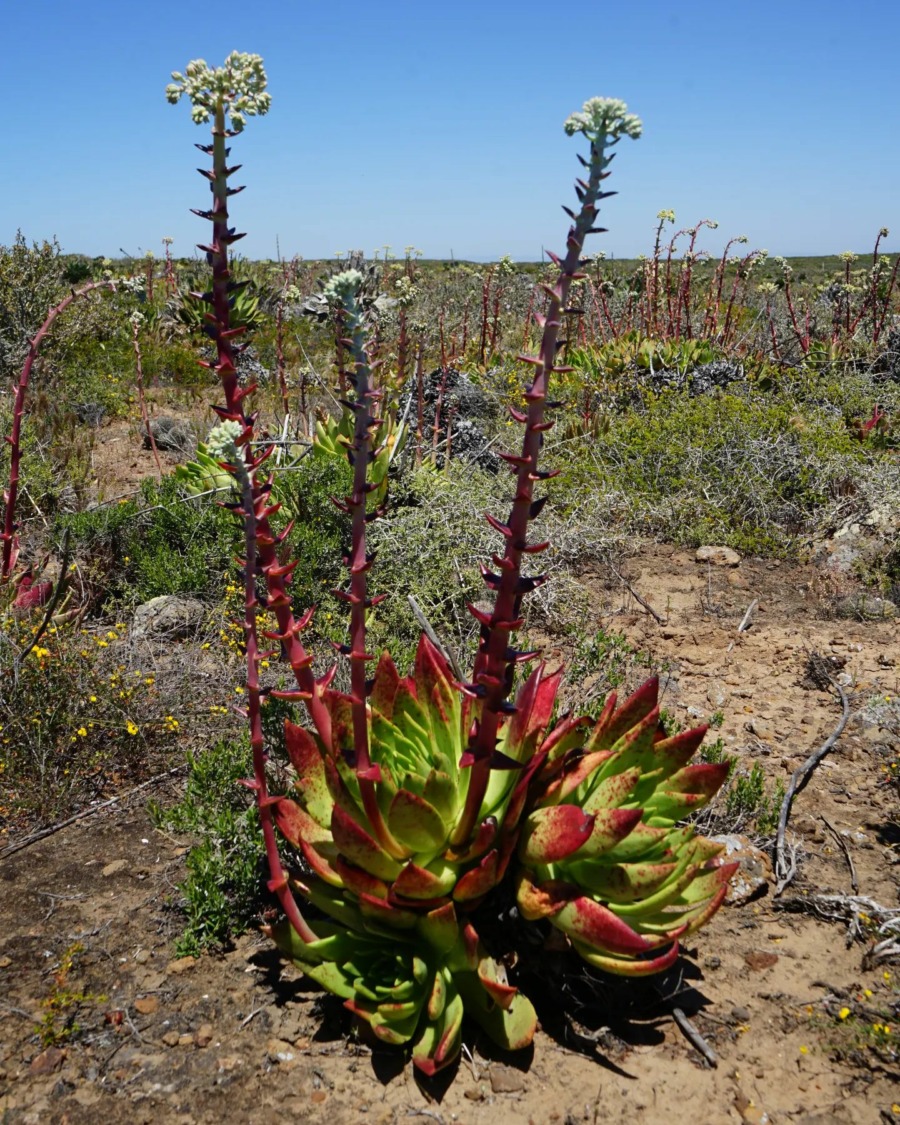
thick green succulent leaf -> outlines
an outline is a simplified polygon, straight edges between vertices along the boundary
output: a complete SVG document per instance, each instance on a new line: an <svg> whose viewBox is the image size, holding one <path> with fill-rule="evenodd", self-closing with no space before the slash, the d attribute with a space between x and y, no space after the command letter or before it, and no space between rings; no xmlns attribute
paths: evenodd
<svg viewBox="0 0 900 1125"><path fill-rule="evenodd" d="M448 995L438 1018L424 1024L421 1034L413 1047L413 1062L417 1069L427 1076L432 1076L455 1060L459 1053L461 1045L461 1031L464 1012L463 1001L455 987Z"/></svg>
<svg viewBox="0 0 900 1125"><path fill-rule="evenodd" d="M359 897L359 908L361 913L365 918L390 929L411 930L415 928L418 922L419 915L411 910L407 910L381 898L362 893Z"/></svg>
<svg viewBox="0 0 900 1125"><path fill-rule="evenodd" d="M613 849L634 830L640 822L643 815L643 809L600 809L593 815L594 821L590 835L574 858L580 860L604 855Z"/></svg>
<svg viewBox="0 0 900 1125"><path fill-rule="evenodd" d="M391 888L393 895L406 899L431 900L450 893L456 884L458 873L454 866L441 860L437 860L425 867L421 867L410 860L406 863Z"/></svg>
<svg viewBox="0 0 900 1125"><path fill-rule="evenodd" d="M453 898L456 902L471 904L486 895L498 882L500 857L497 850L493 849L482 858L477 865L469 870L459 879L453 892Z"/></svg>
<svg viewBox="0 0 900 1125"><path fill-rule="evenodd" d="M575 862L566 870L571 877L594 895L607 902L629 904L655 893L662 888L677 869L676 863L648 864L644 863L611 865L598 861Z"/></svg>
<svg viewBox="0 0 900 1125"><path fill-rule="evenodd" d="M336 805L333 810L331 824L332 834L336 845L344 856L359 867L382 880L392 881L399 873L402 866L381 848L374 838L367 833L355 820Z"/></svg>
<svg viewBox="0 0 900 1125"><path fill-rule="evenodd" d="M341 925L344 931L364 932L366 928L366 923L358 907L348 896L345 891L317 878L310 878L302 880L292 880L292 886L330 918ZM323 928L317 923L317 933Z"/></svg>
<svg viewBox="0 0 900 1125"><path fill-rule="evenodd" d="M665 788L667 792L678 792L692 794L701 794L710 798L715 795L728 776L730 769L730 762L721 762L717 763L699 763L683 767L668 778Z"/></svg>
<svg viewBox="0 0 900 1125"><path fill-rule="evenodd" d="M672 966L677 959L679 952L678 942L674 942L666 952L651 958L627 958L601 954L580 942L573 940L573 947L585 962L608 973L637 978L651 975L664 971Z"/></svg>
<svg viewBox="0 0 900 1125"><path fill-rule="evenodd" d="M346 860L342 855L338 854L333 861L334 870L338 875L344 888L356 895L365 894L387 900L389 889L388 883Z"/></svg>
<svg viewBox="0 0 900 1125"><path fill-rule="evenodd" d="M537 1018L532 1003L521 993L517 993L508 1006L504 1008L495 1003L484 989L476 973L458 972L454 978L465 1003L466 1013L474 1019L497 1045L506 1050L518 1050L528 1046L532 1041L537 1027Z"/></svg>
<svg viewBox="0 0 900 1125"><path fill-rule="evenodd" d="M527 865L540 865L554 863L567 857L578 851L590 837L594 826L595 818L577 806L569 804L552 806L535 810L524 822L518 850L519 858Z"/></svg>
<svg viewBox="0 0 900 1125"><path fill-rule="evenodd" d="M432 768L425 780L421 795L436 811L445 824L451 824L464 801L460 800L460 791L457 783L450 773L436 768Z"/></svg>
<svg viewBox="0 0 900 1125"><path fill-rule="evenodd" d="M440 955L448 955L456 946L460 939L460 931L455 908L452 903L447 903L417 918L417 929L422 938Z"/></svg>
<svg viewBox="0 0 900 1125"><path fill-rule="evenodd" d="M520 869L517 874L515 884L517 903L522 917L527 921L536 921L543 918L551 918L556 914L568 903L580 895L580 889L572 883L556 879L546 879L538 881L534 873L525 869Z"/></svg>
<svg viewBox="0 0 900 1125"><path fill-rule="evenodd" d="M449 833L449 829L435 808L425 799L401 788L394 797L387 815L388 828L394 838L413 852L434 852L445 847Z"/></svg>
<svg viewBox="0 0 900 1125"><path fill-rule="evenodd" d="M691 863L691 854L688 850L672 868L668 874L654 891L633 902L610 901L610 908L622 917L635 918L652 915L675 902L697 875L700 869L696 864Z"/></svg>
<svg viewBox="0 0 900 1125"><path fill-rule="evenodd" d="M604 710L585 747L591 751L611 748L623 735L647 716L657 706L659 679L654 676L641 685L621 706L614 710Z"/></svg>
<svg viewBox="0 0 900 1125"><path fill-rule="evenodd" d="M377 1038L390 1045L402 1045L408 1043L416 1033L421 1018L421 1005L416 1005L411 1013L401 1016L392 1017L369 1003L358 1001L354 998L345 1000L345 1007L356 1015L368 1022Z"/></svg>
<svg viewBox="0 0 900 1125"><path fill-rule="evenodd" d="M428 999L427 1013L429 1020L435 1021L441 1017L446 1007L447 1000L452 982L452 977L444 968L435 973L432 989Z"/></svg>
<svg viewBox="0 0 900 1125"><path fill-rule="evenodd" d="M526 761L532 756L551 719L562 676L561 669L549 675L545 674L545 665L542 663L535 667L518 692L515 701L516 711L508 724L502 749L510 757L518 761Z"/></svg>
<svg viewBox="0 0 900 1125"><path fill-rule="evenodd" d="M593 813L599 810L619 807L628 801L641 778L641 770L635 767L613 775L598 783L591 779L584 784L589 788L589 794L582 805L586 813Z"/></svg>
<svg viewBox="0 0 900 1125"><path fill-rule="evenodd" d="M384 650L375 671L372 688L369 697L369 703L372 711L381 715L388 720L392 718L394 700L401 678L397 669L388 652Z"/></svg>
<svg viewBox="0 0 900 1125"><path fill-rule="evenodd" d="M287 798L282 798L273 805L273 813L276 825L286 840L301 852L315 873L327 882L337 886L341 886L341 878L334 865L338 855L330 831L323 827L294 802Z"/></svg>
<svg viewBox="0 0 900 1125"><path fill-rule="evenodd" d="M670 831L664 828L652 828L641 822L636 824L628 834L618 841L605 858L609 862L627 862L658 860L665 858Z"/></svg>
<svg viewBox="0 0 900 1125"><path fill-rule="evenodd" d="M613 746L611 756L597 769L596 780L601 781L624 771L637 768L643 776L659 769L659 764L654 759L654 743L659 724L659 709L655 706L641 721L624 733Z"/></svg>
<svg viewBox="0 0 900 1125"><path fill-rule="evenodd" d="M633 957L649 952L659 943L642 936L610 909L588 897L582 895L566 904L552 918L552 923L572 938L599 951Z"/></svg>

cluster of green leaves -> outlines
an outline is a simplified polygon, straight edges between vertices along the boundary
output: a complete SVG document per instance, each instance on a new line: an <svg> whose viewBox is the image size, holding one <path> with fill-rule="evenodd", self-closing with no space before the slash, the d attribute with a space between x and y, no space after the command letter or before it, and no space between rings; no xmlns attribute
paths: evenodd
<svg viewBox="0 0 900 1125"><path fill-rule="evenodd" d="M764 771L760 763L754 762L749 770L737 770L738 758L725 753L724 740L720 739L702 748L699 756L701 761L713 764L728 761L730 765L728 778L708 816L724 830L745 827L752 824L759 836L771 836L777 827L780 810L786 791L783 779L778 778L770 793L766 784Z"/></svg>
<svg viewBox="0 0 900 1125"><path fill-rule="evenodd" d="M166 810L151 802L150 813L158 828L199 838L187 856L187 877L180 887L185 925L175 949L180 956L197 955L204 949L226 943L232 935L243 932L259 912L263 893L264 846L256 808L246 788L238 783L252 772L251 755L246 740L224 741L188 756L188 776L182 798Z"/></svg>

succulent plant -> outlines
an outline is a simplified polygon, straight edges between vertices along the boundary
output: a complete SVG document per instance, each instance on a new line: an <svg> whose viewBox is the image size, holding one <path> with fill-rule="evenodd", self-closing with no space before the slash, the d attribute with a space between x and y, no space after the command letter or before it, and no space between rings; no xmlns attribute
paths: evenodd
<svg viewBox="0 0 900 1125"><path fill-rule="evenodd" d="M355 766L350 698L329 688L322 695L331 715L333 744L326 747L315 735L289 722L285 726L287 750L296 772L294 796L272 801L276 825L315 875L295 880L296 889L347 928L324 946L301 944L283 928L272 935L301 968L339 996L346 985L346 969L329 967L332 952L345 957L347 930L372 937L370 973L385 970L383 940L390 956L420 957L442 1002L426 1003L432 992L419 990L415 1021L412 996L402 1007L404 1027L419 1028L420 1046L413 1051L418 1065L425 1070L449 1063L459 1050L459 1022L442 1000L459 994L461 1005L506 1049L527 1044L534 1032L534 1013L529 1002L506 983L504 970L482 952L473 926L461 920L504 878L514 850L530 776L529 763L543 760L551 747L574 747L583 723L565 718L548 729L560 679L538 666L518 691L515 714L505 723L497 749L497 760L472 839L460 848L452 842L465 808L470 772L459 767L477 704L460 690L443 658L428 638L421 638L412 676L400 677L388 653L381 657L370 688L369 714L371 768L380 816L374 823L365 807ZM368 1020L383 1039L397 1032L387 999L358 1011L347 994L348 1006ZM397 953L398 933L411 948Z"/></svg>
<svg viewBox="0 0 900 1125"><path fill-rule="evenodd" d="M713 793L724 777L720 767L685 767L703 731L665 740L647 687L617 711L613 699L597 724L567 715L552 721L561 674L538 662L513 697L515 666L537 656L512 647L511 636L520 626L522 599L546 578L522 574L522 561L548 545L528 541L529 526L545 502L534 498L534 484L554 474L537 470L551 375L572 369L558 366L559 331L573 281L579 280L584 237L593 230L613 145L623 136L639 136L641 123L614 99L592 99L566 123L567 133L585 133L591 147L567 241L555 286L543 286L549 298L538 355L521 358L536 369L523 412L511 411L525 430L520 452L503 454L517 482L508 523L487 516L506 544L482 577L495 596L492 612L470 606L482 629L471 683L458 683L436 645L423 636L411 675L402 677L386 652L369 678L365 619L380 599L369 592L366 524L379 513L391 447L403 437L388 424L367 352L367 309L361 296L362 274L351 268L331 278L322 295L335 321L341 355L349 357L352 391L342 421L318 429L319 455L345 454L354 471L349 495L335 503L349 516L348 586L334 593L350 606L349 642L337 647L349 664L350 692L333 690L330 675L317 680L298 637L310 615L295 621L286 588L295 563L282 563L268 518L278 509L258 472L270 449L254 452L255 415L242 406L252 387L238 387L234 359L227 248L237 237L227 223L226 113L260 112L269 105L255 100L266 83L260 62L236 55L218 72L193 62L169 95L190 94L197 121L214 116L211 172L213 240L206 250L213 268L211 325L226 402L205 454L235 478L241 500L231 506L243 521L247 706L254 775L247 783L255 794L274 893L286 917L268 932L304 973L334 994L385 1043L409 1044L418 1070L431 1075L458 1057L464 1014L473 1018L504 1049L525 1047L536 1031L535 1011L481 944L472 912L515 869L522 913L551 919L587 959L619 971L646 972L666 965L677 953L677 938L703 922L720 902L730 869L713 865L716 849L674 821ZM288 795L271 795L261 713L259 634L279 643L299 690L270 694L306 705L311 728L285 723L285 745L296 776ZM278 630L259 630L256 617L261 606L276 615ZM671 949L659 958L638 960L666 943ZM300 907L304 902L324 917L308 921ZM289 845L283 860L275 830Z"/></svg>
<svg viewBox="0 0 900 1125"><path fill-rule="evenodd" d="M381 420L380 443L369 466L369 483L375 486L368 496L368 507L379 508L386 498L388 487L388 471L393 460L404 448L408 435L408 429L402 421L398 423L394 412L387 412ZM312 449L314 455L322 458L335 457L346 459L348 451L352 444L355 421L351 411L345 410L339 419L327 414L316 420Z"/></svg>
<svg viewBox="0 0 900 1125"><path fill-rule="evenodd" d="M551 748L534 778L529 813L523 824L518 847L517 900L525 919L545 918L570 937L573 946L586 962L609 972L634 976L661 971L677 958L679 941L709 920L724 900L729 880L739 864L718 864L721 846L697 835L692 824L678 826L678 821L707 805L726 779L729 763L688 765L707 731L705 726L667 737L660 720L657 678L652 678L619 707L614 692L587 738L576 751L560 745Z"/></svg>
<svg viewBox="0 0 900 1125"><path fill-rule="evenodd" d="M221 467L219 460L212 456L207 446L199 441L194 459L190 461L176 466L173 472L174 479L178 480L187 493L195 496L216 491L231 490L234 486L234 479L231 473Z"/></svg>

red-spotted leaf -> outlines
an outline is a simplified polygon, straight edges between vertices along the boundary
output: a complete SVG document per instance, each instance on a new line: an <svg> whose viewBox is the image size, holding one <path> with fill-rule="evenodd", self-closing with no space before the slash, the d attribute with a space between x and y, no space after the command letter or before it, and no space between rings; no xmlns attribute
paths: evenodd
<svg viewBox="0 0 900 1125"><path fill-rule="evenodd" d="M539 865L555 863L575 853L591 836L595 818L575 805L558 805L539 809L527 817L523 825L518 851L519 857L525 863Z"/></svg>
<svg viewBox="0 0 900 1125"><path fill-rule="evenodd" d="M659 943L646 940L629 925L606 907L590 898L582 896L567 904L554 916L553 923L572 938L600 952L634 956L648 952Z"/></svg>
<svg viewBox="0 0 900 1125"><path fill-rule="evenodd" d="M518 905L522 915L527 921L535 921L539 919L552 917L569 902L580 894L579 890L570 883L559 880L546 880L538 884L534 882L532 873L521 869L516 880L516 896Z"/></svg>
<svg viewBox="0 0 900 1125"><path fill-rule="evenodd" d="M420 900L432 900L447 894L452 890L455 883L455 875L451 868L449 876L443 878L429 870L409 861L405 865L393 884L392 895L407 899Z"/></svg>
<svg viewBox="0 0 900 1125"><path fill-rule="evenodd" d="M389 653L385 651L381 656L375 671L373 687L369 697L369 702L372 709L388 719L392 718L395 696L400 680L399 674Z"/></svg>
<svg viewBox="0 0 900 1125"><path fill-rule="evenodd" d="M382 899L387 899L388 893L388 884L348 861L342 855L337 855L333 862L334 869L339 874L346 889L357 895L365 894Z"/></svg>
<svg viewBox="0 0 900 1125"><path fill-rule="evenodd" d="M455 908L452 901L430 911L425 915L418 918L417 929L426 942L440 954L445 954L452 950L459 939L459 927Z"/></svg>
<svg viewBox="0 0 900 1125"><path fill-rule="evenodd" d="M393 798L387 817L388 828L394 838L413 851L427 851L442 847L447 841L448 829L441 817L431 804L422 797L405 789L400 789Z"/></svg>
<svg viewBox="0 0 900 1125"><path fill-rule="evenodd" d="M592 733L589 746L591 750L610 749L618 739L654 709L657 703L659 682L655 676L648 680L639 688L614 712L603 723L603 715Z"/></svg>
<svg viewBox="0 0 900 1125"><path fill-rule="evenodd" d="M331 809L333 801L328 789L323 758L318 744L312 733L286 719L284 726L286 748L297 775L296 785L301 795L304 806L307 810L320 824L326 825L330 822Z"/></svg>
<svg viewBox="0 0 900 1125"><path fill-rule="evenodd" d="M486 854L477 866L468 871L457 883L453 893L454 901L462 903L471 903L487 894L497 883L499 854L495 849Z"/></svg>

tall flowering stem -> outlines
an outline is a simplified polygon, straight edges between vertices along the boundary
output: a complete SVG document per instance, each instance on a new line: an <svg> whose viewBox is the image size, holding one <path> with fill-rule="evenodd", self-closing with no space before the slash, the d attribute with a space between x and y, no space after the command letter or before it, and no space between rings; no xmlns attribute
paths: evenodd
<svg viewBox="0 0 900 1125"><path fill-rule="evenodd" d="M18 556L17 525L15 519L21 458L21 430L27 393L33 368L42 343L50 332L57 317L75 300L99 289L116 289L117 282L112 279L87 284L77 290L73 290L58 304L50 310L44 322L30 342L26 358L17 383L13 409L12 432L5 440L10 445L10 468L7 488L4 492L5 513L3 531L0 535L2 543L2 563L0 567L0 581L7 581Z"/></svg>
<svg viewBox="0 0 900 1125"><path fill-rule="evenodd" d="M381 768L370 759L366 664L373 658L366 650L366 612L383 597L368 597L367 575L375 558L366 550L367 496L378 486L367 482L368 466L374 458L373 435L380 423L373 409L382 392L375 390L366 348L367 334L357 296L364 277L359 271L351 269L332 277L324 291L325 299L337 307L344 334L340 342L352 358L352 380L355 394L354 401L344 403L354 414L354 436L347 455L353 468L352 493L337 505L351 517L351 549L346 561L350 576L350 592L334 590L336 596L350 605L350 643L338 649L349 660L351 679L351 705L356 775L365 812L380 844L391 855L402 857L407 853L393 838L385 823L376 795L376 783L381 780Z"/></svg>
<svg viewBox="0 0 900 1125"><path fill-rule="evenodd" d="M227 181L240 166L226 166L230 150L225 142L243 130L247 116L266 114L272 101L266 90L267 80L260 56L232 52L222 68L211 70L203 59L190 61L184 73L175 72L165 94L173 105L185 94L192 103L192 118L198 125L212 121L213 144L196 146L213 160L211 170L198 170L209 182L213 201L211 209L193 212L212 223L211 243L198 247L205 252L213 273L212 291L201 296L212 307L207 317L218 355L214 364L203 363L218 373L225 397L225 406L213 407L222 419L238 424L251 435L256 416L245 413L244 402L256 386L240 387L234 360L239 347L232 342L245 328L230 328L231 300L240 286L231 280L227 248L244 236L229 226L228 199L243 188L228 188ZM293 615L286 585L296 564L281 565L276 549L288 533L274 534L269 518L278 508L258 504L269 488L251 475L256 516L256 564L267 585L267 607L275 614L278 630L264 634L281 644L300 691L280 693L291 699L304 699L316 730L324 740L330 740L331 722L312 671L312 659L298 638L311 615L298 620ZM262 459L253 459L249 437L242 444L242 456L247 467L255 469Z"/></svg>
<svg viewBox="0 0 900 1125"><path fill-rule="evenodd" d="M465 807L452 841L457 847L465 844L476 826L492 768L512 765L496 753L501 720L516 709L509 701L515 663L529 659L535 654L516 651L510 644L511 634L521 626L521 599L545 581L545 576L531 577L521 575L522 556L543 552L549 543L528 542L529 522L538 515L546 498L534 499L534 483L556 474L537 469L543 435L554 424L544 419L551 376L572 369L556 365L561 318L568 310L568 297L573 280L586 276L581 272L583 247L587 234L605 229L595 226L599 202L613 193L600 191L614 153L609 151L623 135L638 139L643 126L619 99L593 98L564 123L567 134L585 133L591 144L589 161L579 156L589 178L577 181L576 192L581 206L578 213L564 207L572 222L567 238L566 257L549 254L559 271L555 285L542 285L549 300L546 315L535 318L543 333L538 356L523 355L519 359L535 368L534 380L525 395L528 412L510 411L525 430L520 454L502 454L517 478L512 507L506 524L488 514L486 519L505 539L504 554L492 556L498 573L483 568L483 578L496 597L490 615L472 606L468 607L482 628L470 691L480 700L480 714L473 727L462 764L472 769Z"/></svg>

